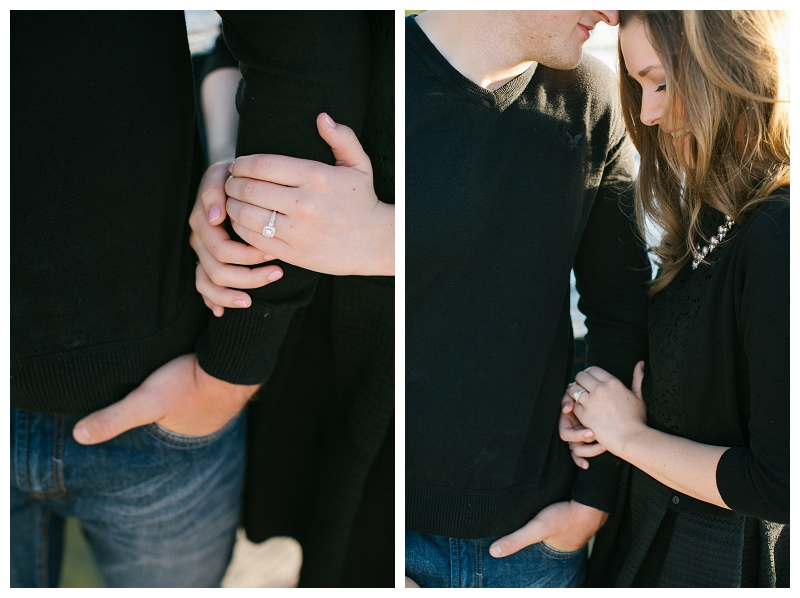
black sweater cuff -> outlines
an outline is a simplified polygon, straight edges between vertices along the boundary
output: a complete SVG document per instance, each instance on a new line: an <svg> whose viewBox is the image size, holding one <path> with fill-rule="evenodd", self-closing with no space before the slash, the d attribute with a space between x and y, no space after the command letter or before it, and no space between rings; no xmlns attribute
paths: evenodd
<svg viewBox="0 0 800 598"><path fill-rule="evenodd" d="M621 459L607 452L590 459L590 467L586 470L580 469L573 485L571 498L577 502L610 513L615 503L621 469Z"/></svg>
<svg viewBox="0 0 800 598"><path fill-rule="evenodd" d="M243 385L262 384L268 379L275 365L285 334L295 310L294 306L285 306L254 302L250 308L242 309L226 309L222 318L211 317L207 331L198 340L196 350L200 367L210 375L230 383Z"/></svg>
<svg viewBox="0 0 800 598"><path fill-rule="evenodd" d="M788 500L788 483L785 501L775 500L773 504L768 503L758 490L756 484L751 475L749 463L752 457L750 449L739 447L733 447L724 452L717 465L716 474L717 488L724 503L734 512L778 523L789 523ZM781 502L786 502L786 507L781 506Z"/></svg>

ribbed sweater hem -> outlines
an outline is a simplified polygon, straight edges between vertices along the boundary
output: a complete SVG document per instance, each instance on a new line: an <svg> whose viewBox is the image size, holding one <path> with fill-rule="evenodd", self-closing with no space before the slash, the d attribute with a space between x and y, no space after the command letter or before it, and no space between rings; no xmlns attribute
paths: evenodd
<svg viewBox="0 0 800 598"><path fill-rule="evenodd" d="M520 485L500 490L477 490L436 487L407 483L405 496L406 512L406 531L465 539L487 538L505 535L522 527L542 509L551 504L569 499L571 486L574 479L574 470L558 471L535 484Z"/></svg>
<svg viewBox="0 0 800 598"><path fill-rule="evenodd" d="M269 378L276 363L281 346L296 306L260 302L255 300L250 308L242 309L227 309L221 318L215 318L211 321L207 330L197 342L198 363L205 372L217 378L233 384L249 385L262 384Z"/></svg>
<svg viewBox="0 0 800 598"><path fill-rule="evenodd" d="M194 342L208 319L208 312L199 295L193 294L172 324L152 335L139 339L119 341L52 354L15 360L11 361L11 406L27 410L48 413L83 413L103 408L123 398L159 367L178 356L193 352Z"/></svg>

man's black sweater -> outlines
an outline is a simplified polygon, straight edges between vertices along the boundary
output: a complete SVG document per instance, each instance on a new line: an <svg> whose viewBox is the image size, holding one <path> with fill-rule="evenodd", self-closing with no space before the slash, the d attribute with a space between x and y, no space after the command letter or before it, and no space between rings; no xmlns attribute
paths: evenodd
<svg viewBox="0 0 800 598"><path fill-rule="evenodd" d="M548 504L570 498L607 511L613 501L618 461L609 455L593 459L591 469L578 472L557 432L561 398L571 371L573 340L569 311L569 276L574 267L581 295L580 308L587 315L589 361L628 381L636 361L646 356L646 283L650 277L649 263L630 219L632 165L610 70L588 55L574 70L560 71L537 65L492 93L475 85L452 67L409 16L406 31L406 530L465 538L500 536L519 528Z"/></svg>
<svg viewBox="0 0 800 598"><path fill-rule="evenodd" d="M310 301L315 274L287 266L286 277L254 308L217 319L212 317L194 288L195 257L188 243L188 217L204 165L196 127L191 64L183 11L92 12L13 12L11 22L12 257L11 262L11 404L17 407L46 412L85 412L104 407L124 397L157 368L181 354L197 352L200 366L213 376L237 384L263 383L272 372L284 334L295 308ZM319 89L305 89L302 111L297 97L290 100L296 121L276 116L285 126L285 139L260 149L310 158L331 154L314 129L314 117L324 109L351 125L333 106L347 105L345 93L321 107ZM296 47L296 30L271 28L274 47ZM256 28L262 24L250 14L234 26ZM292 63L281 73L292 82ZM363 102L351 111L364 117ZM316 153L290 150L313 146Z"/></svg>

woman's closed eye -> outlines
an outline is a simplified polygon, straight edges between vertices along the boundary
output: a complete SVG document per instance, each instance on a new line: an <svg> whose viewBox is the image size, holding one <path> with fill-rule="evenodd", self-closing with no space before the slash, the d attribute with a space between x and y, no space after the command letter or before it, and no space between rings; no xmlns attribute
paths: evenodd
<svg viewBox="0 0 800 598"><path fill-rule="evenodd" d="M655 91L657 93L665 90L666 86L666 84L665 83L658 86Z"/></svg>

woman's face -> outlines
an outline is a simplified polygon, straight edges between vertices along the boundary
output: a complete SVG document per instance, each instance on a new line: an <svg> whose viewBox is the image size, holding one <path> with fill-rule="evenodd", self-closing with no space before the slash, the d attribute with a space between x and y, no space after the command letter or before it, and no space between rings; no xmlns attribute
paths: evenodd
<svg viewBox="0 0 800 598"><path fill-rule="evenodd" d="M649 41L642 21L634 21L627 24L619 32L621 47L627 73L637 81L642 89L642 104L639 118L643 124L649 126L659 126L662 131L671 135L676 148L683 146L686 158L690 157L689 144L691 132L683 116L683 107L678 95L674 93L672 115L664 115L666 80L665 72L661 60Z"/></svg>

